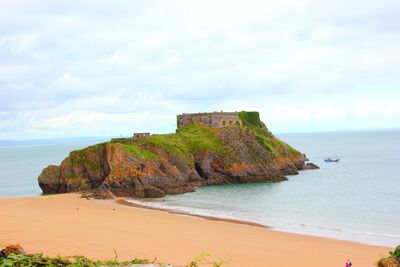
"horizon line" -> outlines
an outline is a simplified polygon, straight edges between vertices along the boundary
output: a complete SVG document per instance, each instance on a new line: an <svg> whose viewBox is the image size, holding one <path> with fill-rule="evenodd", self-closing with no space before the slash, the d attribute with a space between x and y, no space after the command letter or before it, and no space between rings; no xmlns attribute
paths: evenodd
<svg viewBox="0 0 400 267"><path fill-rule="evenodd" d="M400 131L400 127L395 127L391 128L377 128L361 129L343 130L339 130L331 131L333 130L321 131L311 131L289 132L282 132L272 133L275 135L298 134L316 134L341 133L374 132L393 132ZM0 139L0 143L9 142L21 142L42 141L57 141L62 140L95 139L105 139L116 138L121 137L116 135L114 136L83 136L61 137L36 138L30 139ZM153 133L156 134L171 134L171 132L166 133Z"/></svg>

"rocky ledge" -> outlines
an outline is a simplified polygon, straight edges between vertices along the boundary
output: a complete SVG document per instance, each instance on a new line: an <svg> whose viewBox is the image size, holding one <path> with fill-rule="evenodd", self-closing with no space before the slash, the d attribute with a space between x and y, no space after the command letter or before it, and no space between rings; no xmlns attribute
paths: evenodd
<svg viewBox="0 0 400 267"><path fill-rule="evenodd" d="M100 193L105 192L118 196L153 197L162 197L168 194L176 194L194 191L197 186L239 183L262 182L277 182L287 180L286 175L296 175L299 170L319 168L314 164L306 163L305 155L276 138L259 119L258 112L242 112L241 116L244 126L216 128L212 128L202 125L190 125L181 129L174 134L156 135L136 140L118 140L94 145L81 150L72 151L67 158L63 160L60 166L51 165L44 169L38 178L39 184L44 193L89 192L94 189L96 195L105 196Z"/></svg>

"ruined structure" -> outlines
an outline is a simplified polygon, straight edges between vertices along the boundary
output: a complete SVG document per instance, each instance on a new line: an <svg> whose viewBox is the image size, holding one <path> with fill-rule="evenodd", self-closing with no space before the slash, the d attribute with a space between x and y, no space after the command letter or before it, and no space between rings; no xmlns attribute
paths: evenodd
<svg viewBox="0 0 400 267"><path fill-rule="evenodd" d="M191 124L202 124L206 125L210 127L219 128L227 126L242 126L243 124L238 112L224 112L220 112L198 113L184 113L180 115L177 115L177 129L184 127Z"/></svg>
<svg viewBox="0 0 400 267"><path fill-rule="evenodd" d="M135 133L134 132L133 137L135 140L141 138L150 137L150 133L146 132L147 133Z"/></svg>
<svg viewBox="0 0 400 267"><path fill-rule="evenodd" d="M132 137L126 137L112 138L111 141L114 142L125 142L129 141L134 142L132 141L137 140L143 138L150 137L150 133L149 132L146 132L142 133L133 133Z"/></svg>

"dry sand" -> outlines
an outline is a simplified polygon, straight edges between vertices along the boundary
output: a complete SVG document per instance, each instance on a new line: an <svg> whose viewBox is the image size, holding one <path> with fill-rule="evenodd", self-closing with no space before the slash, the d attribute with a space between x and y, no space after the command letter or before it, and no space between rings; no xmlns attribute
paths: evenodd
<svg viewBox="0 0 400 267"><path fill-rule="evenodd" d="M131 207L118 204L113 200L88 200L80 198L78 194L65 194L49 196L5 199L0 199L0 248L17 243L21 244L28 253L39 252L51 255L59 254L64 256L83 255L93 259L114 259L114 248L120 261L135 257L153 259L157 256L157 261L179 265L184 265L203 252L212 253L211 259L222 258L230 263L225 266L301 266L307 267L314 266L344 266L346 259L351 258L354 267L360 266L364 267L371 266L382 256L387 255L389 248L303 235L279 232L260 227L231 222L221 221L170 213L163 211Z"/></svg>

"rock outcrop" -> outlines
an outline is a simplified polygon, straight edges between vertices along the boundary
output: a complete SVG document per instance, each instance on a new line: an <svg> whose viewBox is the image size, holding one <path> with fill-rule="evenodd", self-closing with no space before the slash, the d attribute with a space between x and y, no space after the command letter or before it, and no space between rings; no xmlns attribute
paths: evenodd
<svg viewBox="0 0 400 267"><path fill-rule="evenodd" d="M203 125L192 125L182 128L176 134L156 135L143 139L101 143L84 149L71 152L67 158L63 160L60 166L51 165L44 169L38 179L40 187L44 193L59 193L85 191L94 189L111 193L117 196L130 196L156 198L171 194L176 194L194 191L196 187L208 185L259 182L275 182L287 180L285 176L297 174L298 170L311 169L318 166L305 164L306 159L305 155L279 140L271 134L262 122L254 120L244 121L244 127L211 128Z"/></svg>
<svg viewBox="0 0 400 267"><path fill-rule="evenodd" d="M383 258L378 261L376 265L378 267L400 267L400 259L396 259L392 257L386 257L388 258Z"/></svg>
<svg viewBox="0 0 400 267"><path fill-rule="evenodd" d="M1 250L0 251L0 257L8 257L9 255L16 254L26 255L26 253L22 247L18 244L14 244L16 245L10 245Z"/></svg>
<svg viewBox="0 0 400 267"><path fill-rule="evenodd" d="M306 170L319 169L319 168L320 167L315 164L311 162L308 162L304 164L302 168L302 170Z"/></svg>

